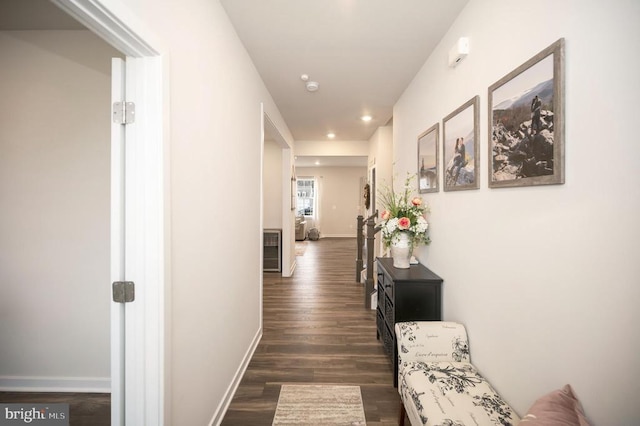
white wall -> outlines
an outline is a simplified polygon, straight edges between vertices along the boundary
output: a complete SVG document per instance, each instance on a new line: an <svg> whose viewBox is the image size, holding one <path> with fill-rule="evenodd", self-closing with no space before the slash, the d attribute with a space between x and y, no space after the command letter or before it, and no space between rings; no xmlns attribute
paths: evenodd
<svg viewBox="0 0 640 426"><path fill-rule="evenodd" d="M283 244L282 249L283 269L282 273L283 277L289 277L293 275L296 265L295 240L295 222L297 213L295 207L291 210L291 199L292 191L295 191L295 185L292 189L292 185L296 184L290 180L296 176L295 169L295 161L292 148L282 149L282 154L281 158L282 164L282 173L284 176L281 193L283 194L282 205L283 212L282 216L283 230Z"/></svg>
<svg viewBox="0 0 640 426"><path fill-rule="evenodd" d="M368 153L369 145L368 141L327 140L321 141L296 141L296 145L295 154L301 156L366 156Z"/></svg>
<svg viewBox="0 0 640 426"><path fill-rule="evenodd" d="M373 214L377 210L381 213L383 210L380 199L380 195L381 189L390 184L393 176L393 125L379 127L369 140L368 169L368 176L371 187L371 203L370 208L364 216L366 218ZM384 245L380 238L378 238L378 244L374 245L374 257L384 255ZM375 168L375 183L373 177ZM374 274L374 277L378 276Z"/></svg>
<svg viewBox="0 0 640 426"><path fill-rule="evenodd" d="M309 225L318 227L321 232L321 237L356 237L356 217L363 212L364 200L361 196L360 179L366 177L367 171L366 167L315 167L307 168L299 167L296 171L298 177L315 177L319 187L319 207L320 223Z"/></svg>
<svg viewBox="0 0 640 426"><path fill-rule="evenodd" d="M638 114L640 51L640 3L633 1L599 1L543 0L536 2L505 0L471 0L394 108L394 147L397 171L416 171L416 136L476 94L481 96L481 161L480 190L426 194L431 207L431 246L420 249L419 259L444 278L444 318L467 324L473 361L521 415L537 397L569 382L574 388L593 424L621 426L640 423L640 407L634 403L640 391L639 272L637 245L639 238L640 180L635 170L640 151L634 132ZM566 183L562 185L515 188L487 189L487 87L561 37L566 38ZM469 36L471 53L456 69L446 67L448 50L460 36Z"/></svg>
<svg viewBox="0 0 640 426"><path fill-rule="evenodd" d="M263 228L281 229L283 221L282 210L283 197L282 188L282 153L283 151L281 146L275 142L269 140L265 142L264 150L263 187L264 206L263 217Z"/></svg>
<svg viewBox="0 0 640 426"><path fill-rule="evenodd" d="M371 205L371 213L377 208L381 213L382 209L379 204L379 196L380 188L386 184L390 185L393 173L393 126L379 127L369 141L368 165L369 171L369 177L371 177L371 169L376 168L376 206Z"/></svg>
<svg viewBox="0 0 640 426"><path fill-rule="evenodd" d="M219 2L210 0L129 0L127 6L149 30L158 36L170 59L171 117L171 251L172 314L169 326L171 335L171 387L169 424L201 425L220 420L253 346L261 335L262 273L260 266L262 232L260 206L263 117L261 106L291 147L293 140L261 79Z"/></svg>
<svg viewBox="0 0 640 426"><path fill-rule="evenodd" d="M2 77L0 81L0 224L0 387L93 390L109 390L109 309L110 303L109 258L110 165L110 58L119 54L89 31L0 31L0 52L2 56Z"/></svg>

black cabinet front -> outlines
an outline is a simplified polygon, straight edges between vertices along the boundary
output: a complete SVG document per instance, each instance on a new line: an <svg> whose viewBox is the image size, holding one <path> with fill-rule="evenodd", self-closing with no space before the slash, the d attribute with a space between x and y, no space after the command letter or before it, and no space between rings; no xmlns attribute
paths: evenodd
<svg viewBox="0 0 640 426"><path fill-rule="evenodd" d="M394 326L396 322L415 321L440 321L442 317L442 279L421 264L411 265L409 269L398 269L393 267L392 258L377 258L377 265L378 300L377 309L377 338L382 340L385 351L390 357L394 367L394 386L397 386L397 345Z"/></svg>

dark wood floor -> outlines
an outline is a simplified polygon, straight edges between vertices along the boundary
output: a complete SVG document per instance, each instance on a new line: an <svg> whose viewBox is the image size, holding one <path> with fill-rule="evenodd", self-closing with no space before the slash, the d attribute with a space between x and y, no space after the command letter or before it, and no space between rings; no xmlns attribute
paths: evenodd
<svg viewBox="0 0 640 426"><path fill-rule="evenodd" d="M364 286L355 282L356 239L323 239L318 241L307 241L304 256L297 256L297 267L293 278L282 278L278 273L266 273L264 280L264 326L263 337L222 422L223 426L249 426L271 425L274 416L281 384L322 383L360 385L368 426L385 425L396 425L399 408L399 396L392 384L392 370L390 360L383 351L381 343L376 339L375 311L364 309Z"/></svg>
<svg viewBox="0 0 640 426"><path fill-rule="evenodd" d="M396 425L399 408L399 397L392 385L392 370L390 362L376 338L375 311L364 309L364 291L362 285L355 282L356 239L323 239L304 243L304 255L297 257L297 267L293 278L283 278L277 273L264 273L264 327L263 336L223 421L224 426L250 426L271 425L274 416L281 384L324 383L360 385L368 426ZM110 424L109 394L69 394L0 392L0 402L70 403L70 426L106 426Z"/></svg>

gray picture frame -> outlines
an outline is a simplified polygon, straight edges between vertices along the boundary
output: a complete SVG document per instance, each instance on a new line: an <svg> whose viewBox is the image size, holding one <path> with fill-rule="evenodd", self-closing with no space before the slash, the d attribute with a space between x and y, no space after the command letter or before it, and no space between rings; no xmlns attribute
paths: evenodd
<svg viewBox="0 0 640 426"><path fill-rule="evenodd" d="M555 184L565 184L564 133L564 103L565 99L564 38L561 38L499 80L488 88L488 180L490 188L514 187Z"/></svg>
<svg viewBox="0 0 640 426"><path fill-rule="evenodd" d="M450 191L479 189L480 154L479 143L480 136L479 123L479 98L477 94L443 119L443 153L442 157L443 165L443 191Z"/></svg>
<svg viewBox="0 0 640 426"><path fill-rule="evenodd" d="M418 136L417 140L418 160L417 177L419 193L428 193L439 192L439 123L436 123Z"/></svg>

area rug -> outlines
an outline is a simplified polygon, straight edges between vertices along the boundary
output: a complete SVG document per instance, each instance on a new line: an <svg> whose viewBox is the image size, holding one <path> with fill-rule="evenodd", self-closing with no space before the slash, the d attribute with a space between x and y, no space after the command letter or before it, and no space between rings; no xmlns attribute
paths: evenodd
<svg viewBox="0 0 640 426"><path fill-rule="evenodd" d="M281 389L277 407L272 425L329 425L362 426L366 425L365 417L360 388L358 386L322 385L283 385Z"/></svg>

